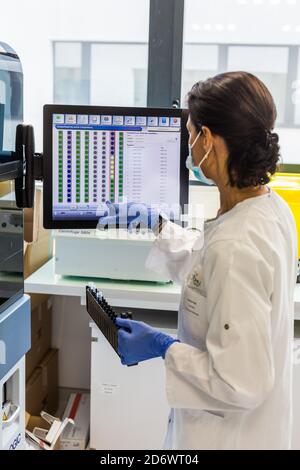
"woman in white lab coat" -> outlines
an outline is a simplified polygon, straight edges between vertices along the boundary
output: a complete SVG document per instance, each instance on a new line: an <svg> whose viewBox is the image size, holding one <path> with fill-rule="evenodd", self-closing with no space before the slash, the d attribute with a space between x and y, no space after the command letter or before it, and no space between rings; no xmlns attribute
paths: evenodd
<svg viewBox="0 0 300 470"><path fill-rule="evenodd" d="M259 79L244 72L222 74L193 86L188 96L190 149L187 165L199 180L217 184L220 194L220 207L217 217L204 225L204 238L173 224L149 209L158 236L148 260L148 266L183 284L178 321L178 341L140 322L119 319L119 349L124 365L159 356L165 358L166 378L166 394L171 408L166 447L174 449L289 449L291 436L291 406L293 315L293 295L296 278L297 243L295 226L292 214L284 201L267 187L271 175L275 173L279 155L278 135L273 132L276 115L275 105L269 91ZM176 236L167 237L168 232Z"/></svg>

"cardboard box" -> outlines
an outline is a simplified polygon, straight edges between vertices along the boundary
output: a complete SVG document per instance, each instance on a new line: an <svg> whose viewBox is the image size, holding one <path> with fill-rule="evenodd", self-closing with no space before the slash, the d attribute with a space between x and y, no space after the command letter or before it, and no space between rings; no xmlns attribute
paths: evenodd
<svg viewBox="0 0 300 470"><path fill-rule="evenodd" d="M42 372L40 368L36 368L35 370L26 384L26 408L30 414L34 415L38 415L41 411L46 408L47 390L43 385L43 381Z"/></svg>
<svg viewBox="0 0 300 470"><path fill-rule="evenodd" d="M27 243L35 243L41 239L49 236L49 231L43 228L43 188L36 186L35 188L35 192L34 207L29 209L28 208L24 209L24 238Z"/></svg>
<svg viewBox="0 0 300 470"><path fill-rule="evenodd" d="M47 411L52 414L56 412L58 408L59 404L58 374L58 349L51 349L41 362L39 366L42 370L43 386L47 391L45 411Z"/></svg>
<svg viewBox="0 0 300 470"><path fill-rule="evenodd" d="M54 349L49 350L49 351L30 377L26 384L26 410L33 415L38 415L42 409L52 414L55 414L58 408L59 399L58 386L58 350Z"/></svg>
<svg viewBox="0 0 300 470"><path fill-rule="evenodd" d="M26 425L26 438L28 446L31 450L39 449L46 450L60 450L60 437L63 431L69 424L73 424L72 420L68 419L61 421L60 419L42 411L40 416L33 416L27 412L26 413L25 421Z"/></svg>
<svg viewBox="0 0 300 470"><path fill-rule="evenodd" d="M45 300L37 306L34 305L38 300L42 300L41 296L39 299L35 298L31 309L31 348L26 355L26 380L29 378L35 369L51 347L52 325L52 300L45 295Z"/></svg>
<svg viewBox="0 0 300 470"><path fill-rule="evenodd" d="M24 216L24 275L25 279L43 265L52 257L53 247L51 232L43 228L43 189L38 187L35 191L35 200L33 209L24 209Z"/></svg>
<svg viewBox="0 0 300 470"><path fill-rule="evenodd" d="M44 303L45 302L49 299L50 299L50 296L45 294L27 294L31 296L30 297L31 311L35 310L39 305Z"/></svg>
<svg viewBox="0 0 300 470"><path fill-rule="evenodd" d="M5 182L0 182L0 197L4 197L5 196L13 191L14 191L14 186L12 185L12 181L3 181Z"/></svg>
<svg viewBox="0 0 300 470"><path fill-rule="evenodd" d="M71 393L67 406L62 419L70 419L74 421L74 426L66 428L62 434L61 439L61 450L85 450L88 444L89 438L90 414L90 394L86 393Z"/></svg>
<svg viewBox="0 0 300 470"><path fill-rule="evenodd" d="M49 235L33 243L29 244L24 241L24 277L25 279L46 263L52 256L52 241Z"/></svg>

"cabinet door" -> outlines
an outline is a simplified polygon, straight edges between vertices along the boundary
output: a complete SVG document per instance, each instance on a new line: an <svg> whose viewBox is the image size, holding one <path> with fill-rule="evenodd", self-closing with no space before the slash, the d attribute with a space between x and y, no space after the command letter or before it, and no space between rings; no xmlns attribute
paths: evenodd
<svg viewBox="0 0 300 470"><path fill-rule="evenodd" d="M100 449L124 449L128 450L135 449L162 449L166 432L169 409L166 398L165 389L165 374L164 361L159 358L143 362L136 366L128 367L121 365L119 358L97 328L92 328L91 383L91 435L90 442L91 448Z"/></svg>

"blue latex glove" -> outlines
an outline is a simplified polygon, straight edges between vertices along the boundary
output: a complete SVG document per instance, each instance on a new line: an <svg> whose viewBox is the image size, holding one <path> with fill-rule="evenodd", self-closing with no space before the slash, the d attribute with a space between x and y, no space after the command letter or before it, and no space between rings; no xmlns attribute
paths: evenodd
<svg viewBox="0 0 300 470"><path fill-rule="evenodd" d="M155 329L144 323L131 320L117 318L116 321L117 326L120 327L118 334L118 351L123 365L131 365L146 360L158 357L165 358L166 351L173 343L178 341L170 336Z"/></svg>
<svg viewBox="0 0 300 470"><path fill-rule="evenodd" d="M134 230L139 224L141 228L148 228L153 230L156 226L158 224L160 212L158 207L151 206L146 204L130 202L131 203L112 203L108 200L106 203L107 210L103 210L103 212L100 216L97 227L103 230L106 226L109 228L116 228L116 226L126 228L129 230Z"/></svg>

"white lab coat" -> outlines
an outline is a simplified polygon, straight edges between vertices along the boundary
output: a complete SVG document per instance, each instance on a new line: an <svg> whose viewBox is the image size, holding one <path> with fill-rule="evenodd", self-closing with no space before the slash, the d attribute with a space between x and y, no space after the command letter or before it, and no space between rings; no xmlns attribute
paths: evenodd
<svg viewBox="0 0 300 470"><path fill-rule="evenodd" d="M175 343L168 349L165 360L166 374L166 391L171 410L165 447L173 449L288 449L290 445L292 418L292 352L293 330L293 296L296 279L297 237L294 220L288 205L271 190L269 194L248 199L238 204L230 211L205 225L204 232L204 245L201 250L203 239L177 226L172 228L178 233L175 240L157 239L148 259L148 267L182 282L182 293L178 321L178 337L182 343ZM171 227L169 221L162 233Z"/></svg>

